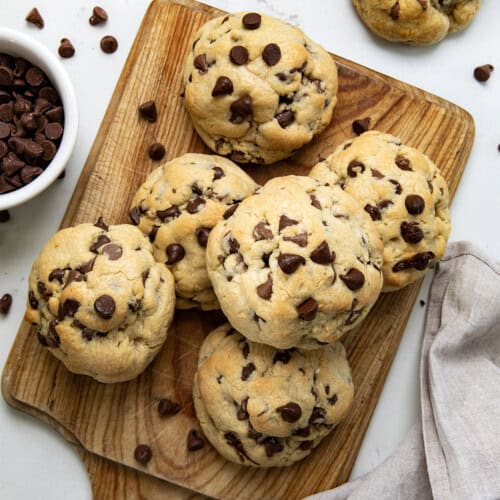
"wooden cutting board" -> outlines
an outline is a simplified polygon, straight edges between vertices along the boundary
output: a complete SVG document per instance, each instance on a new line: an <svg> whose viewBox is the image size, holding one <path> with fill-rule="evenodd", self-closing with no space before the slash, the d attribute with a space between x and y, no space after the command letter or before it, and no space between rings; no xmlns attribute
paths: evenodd
<svg viewBox="0 0 500 500"><path fill-rule="evenodd" d="M197 424L191 397L192 378L196 368L198 347L208 332L223 320L220 313L178 312L164 348L144 374L129 383L104 385L83 376L73 375L40 346L25 322L21 326L3 373L3 396L17 407L43 417L63 432L67 438L92 454L211 496L227 498L297 498L338 485L348 478L420 287L418 283L399 292L382 296L360 329L347 335L344 342L352 368L356 394L349 416L306 460L289 468L259 469L248 468L227 462L210 446L194 453L186 450L186 435ZM187 152L208 152L194 131L182 101L181 70L192 34L204 21L222 12L190 0L157 0L149 7L63 221L63 227L83 222L93 222L102 214L107 224L127 222L131 200L136 190L156 164L148 159L147 150L152 141L166 144L169 159ZM473 142L474 124L469 114L451 103L334 55L339 69L339 98L333 121L326 131L291 160L269 167L246 168L260 184L273 176L289 174L307 174L320 155L327 156L342 141L354 135L351 126L353 119L370 116L372 127L400 136L403 141L424 151L440 166L454 195ZM89 458L92 462L93 479L101 482L101 498L113 498L113 494L102 481L110 481L105 471L124 470L103 460ZM183 411L172 419L160 418L156 408L158 399L169 396L182 404ZM153 125L137 118L137 106L150 99L156 100L160 118ZM139 466L132 455L138 442L152 446L153 458L146 467ZM171 486L158 480L166 496Z"/></svg>

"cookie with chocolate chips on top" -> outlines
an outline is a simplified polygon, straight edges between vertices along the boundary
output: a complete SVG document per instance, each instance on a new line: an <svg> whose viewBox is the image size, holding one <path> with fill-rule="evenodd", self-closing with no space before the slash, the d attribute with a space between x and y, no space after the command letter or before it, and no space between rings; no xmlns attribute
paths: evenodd
<svg viewBox="0 0 500 500"><path fill-rule="evenodd" d="M323 131L330 122L337 99L337 69L332 57L320 46L309 38L298 28L278 19L256 13L236 13L213 19L201 27L194 37L185 65L184 75L185 105L201 138L212 150L237 162L267 164L289 157Z"/></svg>
<svg viewBox="0 0 500 500"><path fill-rule="evenodd" d="M174 279L169 270L154 261L151 244L138 229L130 225L106 226L100 218L96 225L84 224L58 231L46 244L33 265L30 277L26 319L35 326L34 333L42 346L47 348L72 372L91 376L101 382L122 382L134 378L143 371L159 351L167 337L167 331L173 317L175 300Z"/></svg>
<svg viewBox="0 0 500 500"><path fill-rule="evenodd" d="M310 172L310 176L335 186L339 186L362 203L364 209L373 221L382 238L384 246L384 284L383 291L397 290L424 276L428 268L440 260L444 253L450 231L449 198L447 184L436 165L424 154L413 148L403 145L397 137L372 130L338 146L332 155L317 164Z"/></svg>
<svg viewBox="0 0 500 500"><path fill-rule="evenodd" d="M338 342L314 350L302 351L296 349L276 350L269 346L248 341L228 324L216 329L207 336L200 349L198 368L194 379L193 396L196 413L204 434L213 446L227 459L238 464L256 467L288 466L306 457L321 441L346 415L352 402L354 391L350 369L342 344Z"/></svg>
<svg viewBox="0 0 500 500"><path fill-rule="evenodd" d="M353 0L354 6L359 16L372 32L389 41L402 42L417 46L434 44L440 41L449 33L462 30L472 22L481 5L481 0Z"/></svg>
<svg viewBox="0 0 500 500"><path fill-rule="evenodd" d="M314 349L323 344L336 341L345 333L360 323L378 298L382 285L382 244L373 222L356 200L337 187L330 187L308 177L287 176L271 179L252 196L242 202L232 216L219 222L211 232L207 248L207 269L221 308L231 324L250 340L267 344L280 349L296 347Z"/></svg>
<svg viewBox="0 0 500 500"><path fill-rule="evenodd" d="M130 215L131 219L151 241L155 258L158 262L165 263L174 275L177 295L177 308L183 309L197 307L206 310L217 309L219 306L207 274L205 253L209 234L217 222L230 214L244 198L254 193L258 186L243 170L226 158L200 154L187 154L166 163L151 173L134 198Z"/></svg>

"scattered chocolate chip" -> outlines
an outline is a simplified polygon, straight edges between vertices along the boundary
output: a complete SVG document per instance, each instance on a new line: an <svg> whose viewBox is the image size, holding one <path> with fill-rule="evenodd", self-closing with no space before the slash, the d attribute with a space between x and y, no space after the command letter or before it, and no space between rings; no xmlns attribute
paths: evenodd
<svg viewBox="0 0 500 500"><path fill-rule="evenodd" d="M140 116L144 119L152 123L156 122L157 118L157 110L156 105L154 101L150 100L141 104L138 109Z"/></svg>
<svg viewBox="0 0 500 500"><path fill-rule="evenodd" d="M34 292L31 290L30 289L28 296L28 300L31 308L34 309L38 309L39 303L39 302L36 298Z"/></svg>
<svg viewBox="0 0 500 500"><path fill-rule="evenodd" d="M194 429L191 429L188 434L187 441L187 449L190 451L197 451L201 449L205 446L205 441L198 430Z"/></svg>
<svg viewBox="0 0 500 500"><path fill-rule="evenodd" d="M283 216L280 216L279 225L279 232L280 232L287 227L295 225L299 224L298 223L298 221L290 218L285 215L281 215Z"/></svg>
<svg viewBox="0 0 500 500"><path fill-rule="evenodd" d="M407 171L412 171L411 164L410 160L398 154L395 160L396 165L402 170Z"/></svg>
<svg viewBox="0 0 500 500"><path fill-rule="evenodd" d="M421 196L416 194L412 194L407 196L405 200L405 205L408 212L412 215L417 215L421 214L424 210L425 206L425 201Z"/></svg>
<svg viewBox="0 0 500 500"><path fill-rule="evenodd" d="M112 36L108 35L106 36L105 36L101 39L100 44L101 49L104 53L109 54L113 53L117 50L118 46L118 42L116 38Z"/></svg>
<svg viewBox="0 0 500 500"><path fill-rule="evenodd" d="M334 256L335 254L331 252L328 243L324 241L310 253L310 257L312 261L318 264L327 265L334 261Z"/></svg>
<svg viewBox="0 0 500 500"><path fill-rule="evenodd" d="M249 363L242 368L241 379L242 381L246 381L250 377L252 373L256 368L254 364L255 363Z"/></svg>
<svg viewBox="0 0 500 500"><path fill-rule="evenodd" d="M148 463L152 458L152 451L150 447L148 445L144 444L139 444L136 448L134 452L134 458L140 463L144 465Z"/></svg>
<svg viewBox="0 0 500 500"><path fill-rule="evenodd" d="M247 63L248 61L249 56L248 51L245 47L237 45L231 48L229 56L232 63L236 65L243 65Z"/></svg>
<svg viewBox="0 0 500 500"><path fill-rule="evenodd" d="M361 174L365 171L365 167L363 163L362 163L358 161L354 160L350 162L348 166L347 171L349 177L354 178L359 174L357 173Z"/></svg>
<svg viewBox="0 0 500 500"><path fill-rule="evenodd" d="M354 291L360 289L364 285L365 281L365 277L363 273L357 269L351 267L345 275L339 275L340 278L350 290Z"/></svg>
<svg viewBox="0 0 500 500"><path fill-rule="evenodd" d="M370 216L373 221L376 221L381 220L382 216L380 211L378 207L368 204L366 205L365 205L364 209Z"/></svg>
<svg viewBox="0 0 500 500"><path fill-rule="evenodd" d="M288 364L291 358L291 350L279 350L278 352L277 350L273 358L273 364L278 363L276 362L281 362L284 364Z"/></svg>
<svg viewBox="0 0 500 500"><path fill-rule="evenodd" d="M75 53L75 49L73 45L70 40L66 38L62 38L58 49L58 53L60 57L65 58L69 58L73 57Z"/></svg>
<svg viewBox="0 0 500 500"><path fill-rule="evenodd" d="M261 221L254 227L253 234L255 241L266 240L270 240L273 238L273 234L271 230L265 221Z"/></svg>
<svg viewBox="0 0 500 500"><path fill-rule="evenodd" d="M193 200L189 201L186 206L186 210L191 214L193 214L197 213L204 208L204 206L206 202L204 198L198 197Z"/></svg>
<svg viewBox="0 0 500 500"><path fill-rule="evenodd" d="M129 215L129 216L131 220L134 225L139 225L140 221L140 212L138 208L139 207L134 207L130 210Z"/></svg>
<svg viewBox="0 0 500 500"><path fill-rule="evenodd" d="M122 249L119 245L112 243L110 243L105 246L102 250L102 254L108 256L109 260L114 261L120 259L123 253Z"/></svg>
<svg viewBox="0 0 500 500"><path fill-rule="evenodd" d="M309 424L313 424L312 425L324 423L326 417L326 413L324 409L316 406L313 410L309 419Z"/></svg>
<svg viewBox="0 0 500 500"><path fill-rule="evenodd" d="M8 210L0 210L0 223L5 223L9 221L10 219L10 214Z"/></svg>
<svg viewBox="0 0 500 500"><path fill-rule="evenodd" d="M174 244L167 245L166 250L167 260L166 264L172 265L180 261L184 258L185 254L185 250L183 246L179 244Z"/></svg>
<svg viewBox="0 0 500 500"><path fill-rule="evenodd" d="M293 254L285 253L279 255L278 260L278 264L282 271L286 274L293 274L297 270L300 265L305 265L306 262L304 257L299 255Z"/></svg>
<svg viewBox="0 0 500 500"><path fill-rule="evenodd" d="M246 29L253 30L254 30L260 27L261 23L261 15L257 13L248 13L243 16L242 21L243 25Z"/></svg>
<svg viewBox="0 0 500 500"><path fill-rule="evenodd" d="M473 73L476 80L480 82L485 82L489 79L492 72L493 72L494 68L491 64L487 64L485 65L479 66L474 69L474 73Z"/></svg>
<svg viewBox="0 0 500 500"><path fill-rule="evenodd" d="M296 402L290 402L277 408L276 410L281 416L284 421L291 423L293 423L299 420L302 414L302 409Z"/></svg>
<svg viewBox="0 0 500 500"><path fill-rule="evenodd" d="M275 454L280 452L283 451L284 447L282 443L278 438L274 437L267 437L262 441L262 445L264 445L267 457L271 457Z"/></svg>
<svg viewBox="0 0 500 500"><path fill-rule="evenodd" d="M369 129L371 119L369 118L371 117L366 117L366 118L354 120L352 124L352 128L353 130L358 136L365 132Z"/></svg>
<svg viewBox="0 0 500 500"><path fill-rule="evenodd" d="M263 284L257 286L257 295L263 299L266 300L270 300L273 292L273 282L271 274L269 274L267 279L266 282L262 283Z"/></svg>
<svg viewBox="0 0 500 500"><path fill-rule="evenodd" d="M217 80L212 91L212 96L215 97L232 94L233 90L233 83L228 77L224 76L220 76Z"/></svg>
<svg viewBox="0 0 500 500"><path fill-rule="evenodd" d="M209 67L208 64L206 54L201 54L197 56L196 56L193 63L195 68L199 71L200 74L204 74L207 73Z"/></svg>
<svg viewBox="0 0 500 500"><path fill-rule="evenodd" d="M43 29L44 25L44 21L40 13L37 8L32 8L28 14L25 19L28 23L30 23L34 25L39 29Z"/></svg>
<svg viewBox="0 0 500 500"><path fill-rule="evenodd" d="M420 300L420 306L422 307L426 306L424 305L426 304L424 300Z"/></svg>
<svg viewBox="0 0 500 500"><path fill-rule="evenodd" d="M278 45L274 43L270 43L264 47L262 54L263 59L268 66L274 66L280 61L281 57L281 51Z"/></svg>
<svg viewBox="0 0 500 500"><path fill-rule="evenodd" d="M289 126L295 119L295 114L293 111L289 110L285 110L277 114L275 117L281 127L281 128L285 128Z"/></svg>
<svg viewBox="0 0 500 500"><path fill-rule="evenodd" d="M239 205L235 204L231 206L224 212L223 217L223 219L226 220L232 216L236 210L238 206Z"/></svg>
<svg viewBox="0 0 500 500"><path fill-rule="evenodd" d="M160 210L156 212L156 216L164 223L167 219L171 219L176 218L180 216L180 211L177 205L172 205L172 206L164 210Z"/></svg>
<svg viewBox="0 0 500 500"><path fill-rule="evenodd" d="M95 226L99 228L105 230L103 231L108 231L109 228L107 224L105 224L105 223L102 216L100 216L97 221L94 225Z"/></svg>
<svg viewBox="0 0 500 500"><path fill-rule="evenodd" d="M310 429L309 427L305 427L303 428L299 428L293 431L293 435L299 436L302 437L308 437L310 434Z"/></svg>
<svg viewBox="0 0 500 500"><path fill-rule="evenodd" d="M10 294L6 293L0 299L0 314L6 315L9 311L11 307L12 303L12 297Z"/></svg>
<svg viewBox="0 0 500 500"><path fill-rule="evenodd" d="M416 244L420 242L424 238L424 234L422 230L416 222L412 222L410 223L406 222L402 222L400 228L400 232L403 239L408 243L412 244Z"/></svg>
<svg viewBox="0 0 500 500"><path fill-rule="evenodd" d="M160 416L169 416L177 414L181 408L179 403L173 401L167 398L161 398L158 404L158 411Z"/></svg>
<svg viewBox="0 0 500 500"><path fill-rule="evenodd" d="M107 320L111 318L116 309L116 305L114 300L111 296L107 295L101 295L95 300L94 304L94 308L97 314L102 318Z"/></svg>
<svg viewBox="0 0 500 500"><path fill-rule="evenodd" d="M239 124L243 122L248 116L252 114L252 100L249 95L245 95L232 103L230 107L231 114L230 121L235 124Z"/></svg>
<svg viewBox="0 0 500 500"><path fill-rule="evenodd" d="M210 228L202 227L198 227L195 232L198 243L201 247L205 248L207 246L208 238L211 230Z"/></svg>
<svg viewBox="0 0 500 500"><path fill-rule="evenodd" d="M297 311L300 319L306 321L312 321L316 316L318 309L318 304L316 300L312 298L308 298L297 307Z"/></svg>
<svg viewBox="0 0 500 500"><path fill-rule="evenodd" d="M400 8L399 1L396 1L394 5L392 7L390 11L390 16L393 20L397 21L399 19L400 13Z"/></svg>
<svg viewBox="0 0 500 500"><path fill-rule="evenodd" d="M224 172L222 168L215 166L217 167L213 167L214 174L213 181L218 180L225 176Z"/></svg>
<svg viewBox="0 0 500 500"><path fill-rule="evenodd" d="M102 234L98 236L97 240L93 243L89 249L92 252L97 253L98 249L102 246L106 244L111 242L111 240L105 235Z"/></svg>
<svg viewBox="0 0 500 500"><path fill-rule="evenodd" d="M151 160L155 161L159 161L163 159L166 153L165 147L160 143L153 143L149 148L148 153Z"/></svg>
<svg viewBox="0 0 500 500"><path fill-rule="evenodd" d="M93 26L95 26L104 23L108 20L108 14L102 7L96 6L93 9L92 14L89 19L89 23Z"/></svg>

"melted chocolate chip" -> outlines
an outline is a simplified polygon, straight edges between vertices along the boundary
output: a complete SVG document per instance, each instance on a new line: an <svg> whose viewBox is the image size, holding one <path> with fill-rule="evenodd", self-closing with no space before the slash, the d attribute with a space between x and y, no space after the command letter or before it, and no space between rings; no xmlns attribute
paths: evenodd
<svg viewBox="0 0 500 500"><path fill-rule="evenodd" d="M197 213L204 208L205 203L206 203L205 199L201 197L198 197L193 200L189 201L186 206L186 210L191 214L193 214Z"/></svg>
<svg viewBox="0 0 500 500"><path fill-rule="evenodd" d="M330 264L334 259L334 254L330 251L328 243L324 240L319 246L314 249L310 255L311 260L317 264L326 265Z"/></svg>
<svg viewBox="0 0 500 500"><path fill-rule="evenodd" d="M239 205L235 204L231 206L224 212L223 217L223 219L226 220L232 216L238 207L238 206Z"/></svg>
<svg viewBox="0 0 500 500"><path fill-rule="evenodd" d="M379 170L375 169L371 169L372 178L373 177L380 179L384 178L385 176Z"/></svg>
<svg viewBox="0 0 500 500"><path fill-rule="evenodd" d="M316 300L312 298L308 298L297 307L297 311L300 319L306 321L311 321L315 318L318 311L318 304Z"/></svg>
<svg viewBox="0 0 500 500"><path fill-rule="evenodd" d="M217 166L212 169L214 172L213 181L218 180L225 176L223 169Z"/></svg>
<svg viewBox="0 0 500 500"><path fill-rule="evenodd" d="M247 453L240 439L235 433L231 432L226 432L224 435L227 444L235 449L242 463L245 458L254 464L259 466L259 464L250 458Z"/></svg>
<svg viewBox="0 0 500 500"><path fill-rule="evenodd" d="M362 163L358 161L354 160L349 163L347 170L347 173L349 177L354 178L359 174L357 173L361 174L365 171L365 167L363 163Z"/></svg>
<svg viewBox="0 0 500 500"><path fill-rule="evenodd" d="M139 207L134 207L130 210L129 215L129 216L131 220L134 225L139 225L140 221L140 212L138 208Z"/></svg>
<svg viewBox="0 0 500 500"><path fill-rule="evenodd" d="M310 434L310 428L308 427L304 427L306 428L299 428L293 431L293 435L295 435L301 437L308 437Z"/></svg>
<svg viewBox="0 0 500 500"><path fill-rule="evenodd" d="M338 398L337 394L334 394L333 396L327 399L327 400L331 406L337 403L338 399Z"/></svg>
<svg viewBox="0 0 500 500"><path fill-rule="evenodd" d="M299 420L302 414L302 409L296 402L290 402L277 408L276 410L281 416L284 421L291 423L293 423Z"/></svg>
<svg viewBox="0 0 500 500"><path fill-rule="evenodd" d="M314 440L308 440L306 441L302 441L300 444L300 449L304 451L306 451L312 449L314 445Z"/></svg>
<svg viewBox="0 0 500 500"><path fill-rule="evenodd" d="M395 192L398 196L399 195L402 193L402 188L401 184L397 181L393 179L389 179L389 182L395 186Z"/></svg>
<svg viewBox="0 0 500 500"><path fill-rule="evenodd" d="M267 457L271 457L275 454L280 452L283 451L284 447L282 443L278 438L274 437L271 436L266 438L262 441L262 445L264 445Z"/></svg>
<svg viewBox="0 0 500 500"><path fill-rule="evenodd" d="M326 413L324 409L316 406L313 410L309 419L309 424L320 424L324 422L326 417Z"/></svg>
<svg viewBox="0 0 500 500"><path fill-rule="evenodd" d="M102 254L108 256L109 260L114 261L120 259L123 253L122 249L119 245L111 243L105 246L102 251Z"/></svg>
<svg viewBox="0 0 500 500"><path fill-rule="evenodd" d="M263 299L266 300L270 300L272 296L273 290L273 282L270 272L266 281L260 285L257 286L257 295Z"/></svg>
<svg viewBox="0 0 500 500"><path fill-rule="evenodd" d="M230 237L228 241L229 249L231 254L236 253L237 253L240 247L240 245L238 241L235 239L236 238Z"/></svg>
<svg viewBox="0 0 500 500"><path fill-rule="evenodd" d="M47 347L53 348L57 348L60 344L60 338L56 330L56 327L58 323L55 321L51 321L49 324L48 332L46 337L45 338L46 343Z"/></svg>
<svg viewBox="0 0 500 500"><path fill-rule="evenodd" d="M102 246L106 244L111 242L111 241L107 236L103 235L99 235L97 239L91 246L89 249L92 252L97 253L98 249Z"/></svg>
<svg viewBox="0 0 500 500"><path fill-rule="evenodd" d="M77 270L79 273L86 274L92 271L94 266L95 261L97 257L98 256L96 256L78 267ZM80 281L82 280L78 280L76 281Z"/></svg>
<svg viewBox="0 0 500 500"><path fill-rule="evenodd" d="M256 368L254 364L255 363L249 363L242 368L241 379L242 381L246 381L250 377L252 373Z"/></svg>
<svg viewBox="0 0 500 500"><path fill-rule="evenodd" d="M283 363L284 364L288 364L291 358L292 354L292 350L279 350L278 352L277 350L273 358L273 364L277 363L278 361Z"/></svg>
<svg viewBox="0 0 500 500"><path fill-rule="evenodd" d="M404 171L412 171L411 164L410 160L408 158L404 157L401 155L397 155L395 162L398 167L399 168Z"/></svg>
<svg viewBox="0 0 500 500"><path fill-rule="evenodd" d="M366 205L365 205L364 209L370 216L373 221L376 221L381 220L382 216L380 211L378 207L368 204Z"/></svg>
<svg viewBox="0 0 500 500"><path fill-rule="evenodd" d="M116 307L115 301L111 296L107 295L101 295L95 300L94 305L94 309L99 316L103 319L110 319L115 311Z"/></svg>
<svg viewBox="0 0 500 500"><path fill-rule="evenodd" d="M300 265L305 265L306 262L304 257L294 254L280 254L278 258L278 264L282 271L286 274L292 274L297 270Z"/></svg>
<svg viewBox="0 0 500 500"><path fill-rule="evenodd" d="M399 272L413 268L421 271L425 269L435 256L434 252L423 252L415 254L412 258L399 261L392 268L393 272Z"/></svg>
<svg viewBox="0 0 500 500"><path fill-rule="evenodd" d="M420 242L424 238L424 234L422 230L416 222L409 223L407 222L403 222L400 227L400 231L401 235L405 242L412 244L416 244Z"/></svg>
<svg viewBox="0 0 500 500"><path fill-rule="evenodd" d="M28 300L29 304L32 309L38 309L39 303L39 302L36 298L34 292L31 290L30 289L28 296Z"/></svg>
<svg viewBox="0 0 500 500"><path fill-rule="evenodd" d="M365 282L365 278L363 273L357 269L351 267L345 275L339 275L340 278L350 290L354 291L359 289L363 286Z"/></svg>
<svg viewBox="0 0 500 500"><path fill-rule="evenodd" d="M148 236L149 241L152 243L154 243L156 239L156 236L160 227L161 226L153 226L152 230L151 231Z"/></svg>
<svg viewBox="0 0 500 500"><path fill-rule="evenodd" d="M390 11L390 16L393 20L397 21L399 19L400 13L400 8L399 1L396 1L394 5L392 7Z"/></svg>
<svg viewBox="0 0 500 500"><path fill-rule="evenodd" d="M163 222L167 220L167 219L171 219L176 218L180 216L180 211L177 205L172 205L172 206L164 210L162 210L156 211L156 216Z"/></svg>
<svg viewBox="0 0 500 500"><path fill-rule="evenodd" d="M298 223L298 221L290 218L285 215L281 215L279 222L279 232L280 232L287 227L291 226L299 224Z"/></svg>
<svg viewBox="0 0 500 500"><path fill-rule="evenodd" d="M248 116L252 114L252 100L249 95L245 95L232 103L230 107L231 112L230 121L235 124L239 124L243 122Z"/></svg>
<svg viewBox="0 0 500 500"><path fill-rule="evenodd" d="M269 240L273 238L273 234L271 230L265 221L260 221L255 227L253 231L253 236L255 240L256 241L265 240Z"/></svg>
<svg viewBox="0 0 500 500"><path fill-rule="evenodd" d="M174 244L167 245L166 250L167 260L166 264L172 265L180 261L184 258L185 254L185 250L183 246L179 244Z"/></svg>
<svg viewBox="0 0 500 500"><path fill-rule="evenodd" d="M209 228L204 227L200 227L196 229L195 234L199 245L204 248L207 246L208 239L211 229Z"/></svg>
<svg viewBox="0 0 500 500"><path fill-rule="evenodd" d="M417 215L421 214L424 210L425 206L425 202L423 198L419 195L415 194L411 194L406 197L405 201L405 205L408 212L412 215Z"/></svg>
<svg viewBox="0 0 500 500"><path fill-rule="evenodd" d="M48 278L50 283L51 282L55 280L62 284L63 282L65 272L64 269L57 268L53 270L52 270Z"/></svg>
<svg viewBox="0 0 500 500"><path fill-rule="evenodd" d="M310 197L311 201L311 205L320 210L321 210L322 207L320 202L319 201L316 197L315 195L311 194Z"/></svg>
<svg viewBox="0 0 500 500"><path fill-rule="evenodd" d="M246 397L242 401L238 409L237 414L237 419L241 421L248 420L249 416L247 409L248 399L250 398Z"/></svg>

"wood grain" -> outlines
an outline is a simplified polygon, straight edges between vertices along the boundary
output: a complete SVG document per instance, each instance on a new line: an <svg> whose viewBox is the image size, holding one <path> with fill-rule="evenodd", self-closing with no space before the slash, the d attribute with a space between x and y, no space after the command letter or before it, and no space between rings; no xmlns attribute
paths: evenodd
<svg viewBox="0 0 500 500"><path fill-rule="evenodd" d="M193 454L186 451L186 437L189 429L197 426L191 398L191 384L196 365L198 346L209 331L223 320L221 315L190 311L178 312L165 346L148 370L135 380L124 384L102 385L86 377L71 374L47 352L42 349L26 323L22 324L5 368L3 388L9 397L48 416L86 450L115 462L212 496L226 498L298 498L343 483L349 475L420 287L418 283L399 292L382 296L361 328L347 335L345 342L357 392L349 417L303 462L284 469L256 470L225 462L210 446ZM194 131L182 102L181 69L193 32L209 18L221 14L217 10L188 0L178 1L158 0L152 3L145 17L63 221L63 226L92 221L102 214L107 223L126 222L131 200L137 188L156 165L147 158L147 147L158 140L167 146L169 159L189 151L207 152ZM339 67L339 99L332 124L325 132L292 159L268 168L247 168L248 173L261 183L274 176L292 173L305 175L320 155L327 156L341 141L353 136L351 125L354 119L370 116L373 127L399 136L407 143L426 152L441 168L454 195L472 145L474 130L472 118L462 109L437 97L333 55ZM178 400L183 406L182 412L174 418L162 419L156 411L157 400L167 396ZM137 119L137 105L155 98L159 112L159 120L153 124ZM144 468L134 461L133 450L138 443L148 443L153 449L153 460Z"/></svg>

